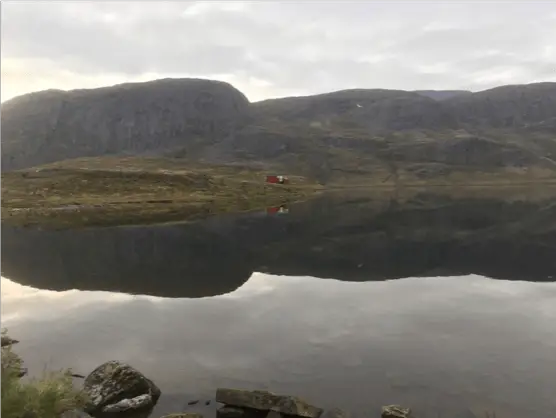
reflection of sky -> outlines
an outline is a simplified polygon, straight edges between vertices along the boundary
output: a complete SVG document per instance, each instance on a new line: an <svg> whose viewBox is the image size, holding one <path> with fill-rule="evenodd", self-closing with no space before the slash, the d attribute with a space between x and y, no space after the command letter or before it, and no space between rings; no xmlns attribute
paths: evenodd
<svg viewBox="0 0 556 418"><path fill-rule="evenodd" d="M166 394L209 393L218 385L265 388L290 392L353 408L368 408L374 402L424 402L436 393L446 396L455 393L470 398L480 395L515 410L521 407L556 407L553 391L556 378L556 283L507 282L479 277L406 279L386 282L352 283L303 277L285 277L255 273L246 284L231 294L203 299L166 299L99 292L53 292L26 288L2 278L2 321L13 337L21 340L18 349L32 370L41 370L46 363L55 368L68 366L84 374L105 360L118 359L130 362L156 381Z"/></svg>

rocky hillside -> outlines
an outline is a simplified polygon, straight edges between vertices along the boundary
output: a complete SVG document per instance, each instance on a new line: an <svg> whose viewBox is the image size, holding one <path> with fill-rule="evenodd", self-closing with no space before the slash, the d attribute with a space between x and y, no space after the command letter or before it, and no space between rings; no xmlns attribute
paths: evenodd
<svg viewBox="0 0 556 418"><path fill-rule="evenodd" d="M556 169L556 83L541 83L497 88L477 93L458 91L408 91L355 89L303 97L294 97L251 103L238 90L226 83L195 79L166 79L90 90L38 92L12 99L2 105L2 170L13 170L76 157L113 155L159 155L218 163L242 162L267 167L280 167L291 172L314 176L322 182L350 179L355 175L382 181L386 179L407 177L425 179L455 175L467 177L471 173L491 173L526 172L533 179L555 176Z"/></svg>
<svg viewBox="0 0 556 418"><path fill-rule="evenodd" d="M20 168L77 157L108 155L122 153L133 154L173 149L201 137L206 144L226 136L237 129L248 110L249 103L243 94L226 83L193 79L178 80L166 79L147 83L136 83L96 89L65 92L52 90L21 96L4 103L2 107L2 169Z"/></svg>
<svg viewBox="0 0 556 418"><path fill-rule="evenodd" d="M465 90L418 90L414 92L422 95L439 101L462 95L469 95L473 93Z"/></svg>

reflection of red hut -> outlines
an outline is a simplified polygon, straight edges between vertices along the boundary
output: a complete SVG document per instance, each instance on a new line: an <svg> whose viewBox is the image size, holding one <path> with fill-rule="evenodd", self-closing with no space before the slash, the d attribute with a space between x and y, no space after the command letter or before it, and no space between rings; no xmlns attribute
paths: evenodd
<svg viewBox="0 0 556 418"><path fill-rule="evenodd" d="M266 177L266 181L267 183L280 184L285 184L289 183L289 179L285 176L278 175L280 176L272 175L267 175Z"/></svg>

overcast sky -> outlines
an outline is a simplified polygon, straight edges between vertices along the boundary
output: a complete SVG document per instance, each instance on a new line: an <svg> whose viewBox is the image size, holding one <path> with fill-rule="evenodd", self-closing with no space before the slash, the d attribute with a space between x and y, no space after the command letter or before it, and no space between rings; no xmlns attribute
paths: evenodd
<svg viewBox="0 0 556 418"><path fill-rule="evenodd" d="M97 87L124 82L171 77L196 77L218 79L230 82L253 101L271 97L308 94L349 88L440 89L460 89L481 90L499 85L556 80L556 2L436 2L348 2L290 1L274 2L122 2L29 2L19 0L2 2L1 101L24 93L51 88L66 89Z"/></svg>

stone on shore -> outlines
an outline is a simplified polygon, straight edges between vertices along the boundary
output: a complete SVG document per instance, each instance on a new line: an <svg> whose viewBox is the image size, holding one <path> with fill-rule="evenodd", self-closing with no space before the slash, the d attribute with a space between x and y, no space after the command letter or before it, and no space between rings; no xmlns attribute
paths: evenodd
<svg viewBox="0 0 556 418"><path fill-rule="evenodd" d="M105 406L102 410L105 413L111 413L126 412L132 410L140 410L147 409L152 407L152 396L149 394L145 394L129 399L124 399L116 403Z"/></svg>
<svg viewBox="0 0 556 418"><path fill-rule="evenodd" d="M219 388L216 394L216 401L224 404L228 407L244 408L261 411L272 411L281 414L306 418L319 418L323 411L322 409L311 405L299 398L291 396L285 396L277 395L267 391L253 391Z"/></svg>
<svg viewBox="0 0 556 418"><path fill-rule="evenodd" d="M381 418L411 418L411 409L407 408L397 405L390 405L388 406L383 406L382 411Z"/></svg>
<svg viewBox="0 0 556 418"><path fill-rule="evenodd" d="M247 415L257 415L255 414L249 414L249 411L246 410L242 408L230 406L224 406L218 409L217 410L217 418L247 418Z"/></svg>
<svg viewBox="0 0 556 418"><path fill-rule="evenodd" d="M117 415L123 412L148 411L155 406L161 393L159 388L150 380L131 366L117 361L109 361L96 368L84 381L84 390L89 398L89 402L85 410L88 414L98 417Z"/></svg>

